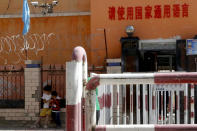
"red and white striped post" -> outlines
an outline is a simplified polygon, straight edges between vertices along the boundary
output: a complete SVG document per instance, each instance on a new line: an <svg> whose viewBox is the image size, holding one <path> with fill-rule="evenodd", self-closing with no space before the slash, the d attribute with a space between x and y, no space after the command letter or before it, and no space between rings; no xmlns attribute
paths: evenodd
<svg viewBox="0 0 197 131"><path fill-rule="evenodd" d="M83 84L82 83L82 63L76 62L77 61L73 61L71 62L67 62L66 65L66 102L66 130L69 131L81 131L81 101Z"/></svg>
<svg viewBox="0 0 197 131"><path fill-rule="evenodd" d="M195 86L192 82L191 87L191 96L190 100L191 106L191 112L190 116L191 120L191 124L194 124L195 121L194 116L194 88Z"/></svg>
<svg viewBox="0 0 197 131"><path fill-rule="evenodd" d="M74 61L68 62L66 64L66 130L69 131L81 131L83 128L83 131L85 131L85 124L83 120L82 122L82 118L84 120L85 115L82 115L82 108L81 104L82 96L85 97L83 92L84 88L83 85L86 85L82 83L87 81L87 58L86 53L83 47L77 46L79 47L74 48L72 56L73 60ZM85 100L84 98L83 102Z"/></svg>

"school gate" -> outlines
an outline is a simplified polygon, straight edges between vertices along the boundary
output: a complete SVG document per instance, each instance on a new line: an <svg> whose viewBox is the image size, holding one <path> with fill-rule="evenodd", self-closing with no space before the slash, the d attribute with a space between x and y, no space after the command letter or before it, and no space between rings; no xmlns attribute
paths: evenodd
<svg viewBox="0 0 197 131"><path fill-rule="evenodd" d="M73 61L66 63L66 94L66 131L89 131L93 130L98 131L116 131L120 130L127 131L131 131L135 130L140 131L162 131L167 130L173 131L178 130L191 131L197 130L195 117L196 110L194 106L195 101L194 96L195 85L197 82L197 72L180 72L148 73L137 73L103 74L91 74L92 79L86 84L87 80L87 57L84 49L80 47L76 47L73 53ZM100 115L99 124L96 126L96 94L95 90L98 86L98 97L100 105ZM129 95L126 95L126 89L129 89ZM130 102L126 101L128 96Z"/></svg>

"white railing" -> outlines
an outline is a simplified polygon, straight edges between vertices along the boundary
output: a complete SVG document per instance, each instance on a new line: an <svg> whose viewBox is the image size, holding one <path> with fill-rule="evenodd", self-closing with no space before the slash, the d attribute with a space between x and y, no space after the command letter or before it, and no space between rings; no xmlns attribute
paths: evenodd
<svg viewBox="0 0 197 131"><path fill-rule="evenodd" d="M194 88L195 84L191 83L186 83L188 80L188 76L182 76L176 79L180 79L179 82L170 83L168 81L172 81L169 77L168 80L164 78L165 82L157 83L155 82L154 73L145 73L143 74L139 73L134 74L105 74L99 75L95 74L92 76L99 76L100 80L100 85L98 88L98 95L101 111L100 109L100 114L99 125L104 125L111 124L115 125L124 124L194 124ZM190 90L190 96L188 95ZM162 74L166 75L165 73Z"/></svg>
<svg viewBox="0 0 197 131"><path fill-rule="evenodd" d="M93 74L92 78L87 84L87 59L85 51L82 47L76 47L73 52L73 61L67 62L66 67L67 71L66 76L66 131L90 131L93 129L96 131L106 130L104 131L121 130L125 131L128 130L150 131L161 130L182 130L186 131L191 130L197 130L197 126L193 124L195 120L194 117L195 112L194 105L194 88L197 81L197 72L192 72L186 73L181 72L165 73L142 73L120 74ZM96 125L96 93L95 89L99 84L99 97L101 108L101 116L99 122L100 125ZM177 125L165 125L169 123L177 123ZM180 123L185 123L182 125L178 124ZM165 124L163 125L155 125L157 124ZM134 124L140 124L138 125L132 125ZM119 125L124 124L126 125Z"/></svg>

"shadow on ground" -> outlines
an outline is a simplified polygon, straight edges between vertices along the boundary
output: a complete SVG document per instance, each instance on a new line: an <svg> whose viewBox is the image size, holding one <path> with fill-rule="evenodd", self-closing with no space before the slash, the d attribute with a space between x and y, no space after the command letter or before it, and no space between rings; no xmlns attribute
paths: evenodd
<svg viewBox="0 0 197 131"><path fill-rule="evenodd" d="M65 127L65 125L66 124L62 123L62 127L61 128L57 128L55 127L55 123L50 122L52 123L50 123L48 128L46 129L45 129L42 127L34 129L31 128L34 123L34 121L12 121L0 120L0 129L1 131L4 130L13 130L11 131L16 130L24 130L22 131L27 130L43 130L58 131L64 131Z"/></svg>

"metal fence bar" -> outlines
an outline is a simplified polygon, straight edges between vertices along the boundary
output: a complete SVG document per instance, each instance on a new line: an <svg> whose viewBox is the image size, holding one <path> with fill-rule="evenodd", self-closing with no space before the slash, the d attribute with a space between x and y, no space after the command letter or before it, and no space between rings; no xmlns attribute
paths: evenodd
<svg viewBox="0 0 197 131"><path fill-rule="evenodd" d="M180 91L176 91L176 124L180 124Z"/></svg>
<svg viewBox="0 0 197 131"><path fill-rule="evenodd" d="M123 124L126 124L127 117L126 112L126 85L122 85L123 91L123 109L122 107L123 111L123 115L122 120L123 118Z"/></svg>
<svg viewBox="0 0 197 131"><path fill-rule="evenodd" d="M130 124L133 124L133 85L131 83L130 88Z"/></svg>
<svg viewBox="0 0 197 131"><path fill-rule="evenodd" d="M153 101L152 96L152 86L153 85L149 84L149 124L150 124L154 123L152 121L152 116L153 118L152 113L152 105Z"/></svg>
<svg viewBox="0 0 197 131"><path fill-rule="evenodd" d="M106 124L106 85L104 85L104 91L103 89L104 93L103 91L104 101L104 108L103 106L104 110L103 108L104 114L104 119L103 123Z"/></svg>
<svg viewBox="0 0 197 131"><path fill-rule="evenodd" d="M159 110L159 93L160 92L156 91L156 123L158 124Z"/></svg>
<svg viewBox="0 0 197 131"><path fill-rule="evenodd" d="M184 90L184 124L188 124L188 85L187 85Z"/></svg>
<svg viewBox="0 0 197 131"><path fill-rule="evenodd" d="M166 109L166 105L167 107L166 102L166 97L167 99L166 94L168 92L164 91L164 124L166 124L166 114L167 116Z"/></svg>
<svg viewBox="0 0 197 131"><path fill-rule="evenodd" d="M9 92L8 87L8 82L9 80L7 75L7 83L6 81L7 87L6 85L7 89L7 99L9 99L8 96Z"/></svg>
<svg viewBox="0 0 197 131"><path fill-rule="evenodd" d="M19 81L20 85L20 94L19 99L21 99L21 77L19 77L20 79L20 83Z"/></svg>
<svg viewBox="0 0 197 131"><path fill-rule="evenodd" d="M140 103L141 105L140 100L140 86L138 83L136 86L136 110L137 114L136 112L137 116L136 115L137 119L137 122L135 123L140 124L140 105L141 107Z"/></svg>
<svg viewBox="0 0 197 131"><path fill-rule="evenodd" d="M194 88L195 86L192 82L191 87L191 96L190 100L191 108L190 118L191 120L191 124L195 124L195 119L194 116L195 116L194 112L195 114L194 110L195 112L194 105Z"/></svg>
<svg viewBox="0 0 197 131"><path fill-rule="evenodd" d="M173 107L174 99L174 91L170 91L171 95L171 99L169 100L171 100L170 105L171 103L170 108L171 106L170 111L170 124L173 124L174 123L173 118L173 114L174 116L173 111L174 105Z"/></svg>
<svg viewBox="0 0 197 131"><path fill-rule="evenodd" d="M143 124L148 124L148 103L147 98L148 100L147 96L148 98L147 85L143 85Z"/></svg>
<svg viewBox="0 0 197 131"><path fill-rule="evenodd" d="M168 122L169 120L168 124L171 124L171 113L172 103L171 99L172 95L171 97L171 91L168 92L169 102L169 103L168 107L169 105L168 110Z"/></svg>
<svg viewBox="0 0 197 131"><path fill-rule="evenodd" d="M117 102L117 124L118 126L120 122L119 121L119 93L120 95L119 90L119 86L121 85L117 85L117 89L116 87L117 91L116 89L117 94L116 92Z"/></svg>
<svg viewBox="0 0 197 131"><path fill-rule="evenodd" d="M42 65L41 70L41 80L42 78L41 83L42 88L43 90L43 86L48 85L46 84L52 85L53 89L53 90L57 91L59 97L60 95L61 99L65 99L65 83L66 85L65 79L66 75L65 77L65 72L66 72L63 65L60 66L56 65L52 65L46 66L48 65Z"/></svg>
<svg viewBox="0 0 197 131"><path fill-rule="evenodd" d="M164 103L163 98L163 91L161 91L161 124L165 123L164 122L163 117L164 119L163 114L163 107Z"/></svg>
<svg viewBox="0 0 197 131"><path fill-rule="evenodd" d="M5 93L4 94L5 89L4 84L4 71L3 73L3 77L2 75L3 79L3 83L2 81L3 85L2 83L3 89L3 99L5 99L4 95Z"/></svg>
<svg viewBox="0 0 197 131"><path fill-rule="evenodd" d="M113 122L113 85L110 85L110 91L111 101L110 114L110 123L112 126Z"/></svg>
<svg viewBox="0 0 197 131"><path fill-rule="evenodd" d="M156 123L156 92L153 86L152 91L153 92L152 99L152 115L151 113L152 117L152 122L154 122L150 124L152 124Z"/></svg>

